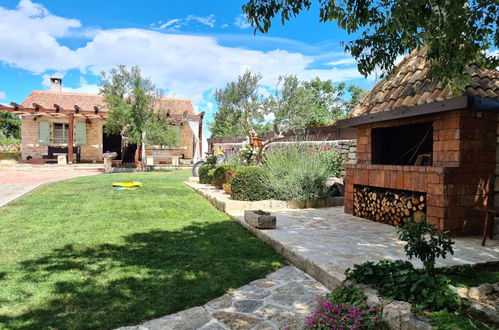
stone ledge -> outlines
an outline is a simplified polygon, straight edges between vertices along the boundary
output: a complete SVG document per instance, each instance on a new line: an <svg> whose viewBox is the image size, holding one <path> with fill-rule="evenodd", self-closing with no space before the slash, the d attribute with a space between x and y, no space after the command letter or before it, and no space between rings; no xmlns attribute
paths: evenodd
<svg viewBox="0 0 499 330"><path fill-rule="evenodd" d="M208 200L219 210L230 214L243 215L245 210L256 210L260 209L265 210L284 210L289 209L312 208L343 206L344 204L344 198L341 196L303 203L290 201L274 200L250 201L240 201L234 200L222 190L207 184L200 184L192 176L185 184L192 188L198 193Z"/></svg>

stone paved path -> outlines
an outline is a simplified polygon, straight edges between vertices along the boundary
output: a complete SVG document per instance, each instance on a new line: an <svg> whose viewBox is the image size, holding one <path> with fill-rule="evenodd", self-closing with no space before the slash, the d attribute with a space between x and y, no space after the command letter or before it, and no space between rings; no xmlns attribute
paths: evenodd
<svg viewBox="0 0 499 330"><path fill-rule="evenodd" d="M14 200L43 184L54 181L83 176L94 175L101 173L101 171L97 169L79 170L69 169L64 169L53 167L41 167L13 166L0 166L0 207L2 207Z"/></svg>
<svg viewBox="0 0 499 330"><path fill-rule="evenodd" d="M322 283L331 288L337 285L345 278L344 271L356 264L384 259L394 260L399 259L407 260L403 247L405 243L399 240L395 227L365 219L360 218L344 213L343 207L329 207L331 208L274 210L271 212L277 216L277 228L273 230L261 230L250 227L245 223L242 215L242 210L227 212L264 241L271 245L295 265L317 279ZM437 261L437 267L499 261L499 238L488 240L485 247L481 247L481 238L477 237L454 238L455 243L454 247L455 255ZM210 189L211 187L194 182L186 183L196 190L203 190L205 194L211 194L210 199L214 200L221 199L217 195L224 195L223 191ZM422 267L421 263L417 260L410 260L418 267Z"/></svg>
<svg viewBox="0 0 499 330"><path fill-rule="evenodd" d="M181 312L146 322L140 325L118 328L122 330L196 329L246 329L265 330L289 328L294 329L302 329L307 315L313 310L318 295L327 293L328 289L308 275L293 266L288 266L270 274L264 278L250 283L207 303L206 305L185 310Z"/></svg>

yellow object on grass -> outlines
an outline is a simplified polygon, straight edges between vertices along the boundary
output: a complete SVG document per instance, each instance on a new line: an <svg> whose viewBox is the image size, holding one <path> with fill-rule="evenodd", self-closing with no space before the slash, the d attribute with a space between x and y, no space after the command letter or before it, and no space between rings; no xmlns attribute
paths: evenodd
<svg viewBox="0 0 499 330"><path fill-rule="evenodd" d="M139 187L143 185L143 183L139 182L120 182L118 183L113 183L112 187L120 187L124 188Z"/></svg>

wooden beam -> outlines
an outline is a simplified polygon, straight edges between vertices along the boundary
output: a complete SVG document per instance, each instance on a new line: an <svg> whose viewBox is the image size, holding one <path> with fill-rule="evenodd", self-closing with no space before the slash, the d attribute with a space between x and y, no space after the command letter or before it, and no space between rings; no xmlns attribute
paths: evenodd
<svg viewBox="0 0 499 330"><path fill-rule="evenodd" d="M94 113L97 114L99 113L99 108L96 106L94 106Z"/></svg>
<svg viewBox="0 0 499 330"><path fill-rule="evenodd" d="M78 105L74 105L75 111L77 113L81 112L82 110Z"/></svg>
<svg viewBox="0 0 499 330"><path fill-rule="evenodd" d="M337 127L343 128L344 127L353 127L358 125L392 120L431 114L467 108L469 103L467 95L443 101L435 102L409 107L404 107L363 115L356 117L344 119L337 122Z"/></svg>
<svg viewBox="0 0 499 330"><path fill-rule="evenodd" d="M73 163L73 158L74 138L74 114L69 114L68 117L68 124L69 128L68 133L68 163L71 164Z"/></svg>
<svg viewBox="0 0 499 330"><path fill-rule="evenodd" d="M16 110L21 107L20 105L14 102L10 102L10 105L16 109Z"/></svg>
<svg viewBox="0 0 499 330"><path fill-rule="evenodd" d="M199 114L199 134L198 132L199 138L199 155L200 159L203 159L203 142L202 144L203 138L203 132L202 128L203 124L203 120L205 113L206 112L203 112Z"/></svg>
<svg viewBox="0 0 499 330"><path fill-rule="evenodd" d="M33 103L33 106L37 112L38 111L41 109L44 109L42 106L36 103Z"/></svg>
<svg viewBox="0 0 499 330"><path fill-rule="evenodd" d="M64 110L62 107L57 104L54 104L54 108L56 109L56 112L60 112L60 110Z"/></svg>
<svg viewBox="0 0 499 330"><path fill-rule="evenodd" d="M35 114L33 113L40 114L62 114L67 115L75 113L75 110L66 110L60 107L59 106L59 110L55 109L47 109L45 108L37 110L34 108L21 107L20 104L18 108L0 105L0 111L10 112L14 112L17 114ZM81 110L79 114L82 115L95 115L95 111ZM101 113L100 116L106 117L106 113Z"/></svg>

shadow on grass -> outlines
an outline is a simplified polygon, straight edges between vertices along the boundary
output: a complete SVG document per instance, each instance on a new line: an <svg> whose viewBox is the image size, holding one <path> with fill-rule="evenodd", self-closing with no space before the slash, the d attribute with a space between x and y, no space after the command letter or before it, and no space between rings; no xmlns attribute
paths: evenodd
<svg viewBox="0 0 499 330"><path fill-rule="evenodd" d="M81 248L71 245L55 250L41 258L23 262L22 286L50 285L51 295L35 308L19 308L25 312L17 312L16 316L0 315L0 327L13 328L105 329L134 324L204 303L222 294L229 289L238 287L279 267L282 261L272 250L233 221L224 221L216 223L197 223L177 231L153 231L126 236L123 244L110 244Z"/></svg>

